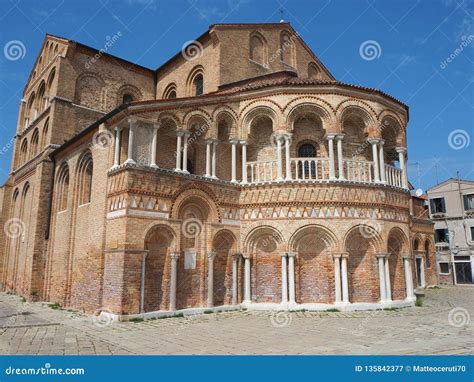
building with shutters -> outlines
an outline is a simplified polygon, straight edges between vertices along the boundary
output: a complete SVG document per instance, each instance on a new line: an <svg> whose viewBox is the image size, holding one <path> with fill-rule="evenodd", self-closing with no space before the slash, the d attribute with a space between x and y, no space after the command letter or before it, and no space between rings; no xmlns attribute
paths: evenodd
<svg viewBox="0 0 474 382"><path fill-rule="evenodd" d="M444 283L467 284L473 284L474 256L474 181L451 178L427 190L429 201L430 217L434 223L434 227L437 263L440 281Z"/></svg>

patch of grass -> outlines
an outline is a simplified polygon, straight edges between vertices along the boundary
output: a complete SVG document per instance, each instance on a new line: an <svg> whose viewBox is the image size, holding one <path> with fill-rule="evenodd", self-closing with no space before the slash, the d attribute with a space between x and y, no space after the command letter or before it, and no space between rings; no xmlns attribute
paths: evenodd
<svg viewBox="0 0 474 382"><path fill-rule="evenodd" d="M31 292L31 296L33 297L37 297L38 296L38 292L36 290L32 290Z"/></svg>
<svg viewBox="0 0 474 382"><path fill-rule="evenodd" d="M145 320L141 317L134 317L136 318L132 318L127 321L134 323L139 323L144 321Z"/></svg>
<svg viewBox="0 0 474 382"><path fill-rule="evenodd" d="M398 311L399 309L400 308L392 307L387 307L382 310L387 311Z"/></svg>
<svg viewBox="0 0 474 382"><path fill-rule="evenodd" d="M434 286L429 286L428 289L441 289L441 287L437 285L432 285Z"/></svg>
<svg viewBox="0 0 474 382"><path fill-rule="evenodd" d="M24 297L22 297L21 300L22 302L26 302L26 298Z"/></svg>
<svg viewBox="0 0 474 382"><path fill-rule="evenodd" d="M61 305L58 303L54 303L52 304L48 304L48 308L49 306L50 308L55 310L59 310L61 309Z"/></svg>
<svg viewBox="0 0 474 382"><path fill-rule="evenodd" d="M211 310L206 310L202 313L206 314L210 314L215 313Z"/></svg>
<svg viewBox="0 0 474 382"><path fill-rule="evenodd" d="M340 312L340 310L336 308L331 308L324 311L328 312Z"/></svg>
<svg viewBox="0 0 474 382"><path fill-rule="evenodd" d="M423 302L422 299L418 298L417 297L415 304L417 307L421 307L423 306Z"/></svg>

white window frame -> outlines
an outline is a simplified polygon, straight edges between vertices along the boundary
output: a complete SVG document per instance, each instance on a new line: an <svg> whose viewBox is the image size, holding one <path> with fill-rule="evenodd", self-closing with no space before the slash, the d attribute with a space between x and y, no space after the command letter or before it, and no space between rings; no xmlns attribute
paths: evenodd
<svg viewBox="0 0 474 382"><path fill-rule="evenodd" d="M451 273L451 269L449 265L450 263L447 261L440 261L442 262L438 262L438 271L440 275L450 275ZM448 264L448 273L445 273L441 271L441 267L440 265L441 263L446 264Z"/></svg>

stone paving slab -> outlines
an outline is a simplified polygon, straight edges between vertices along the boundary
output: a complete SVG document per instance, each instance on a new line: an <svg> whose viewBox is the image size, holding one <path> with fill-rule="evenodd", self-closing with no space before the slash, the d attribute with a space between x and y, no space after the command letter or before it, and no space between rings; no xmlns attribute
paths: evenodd
<svg viewBox="0 0 474 382"><path fill-rule="evenodd" d="M176 318L157 319L140 322L100 322L91 317L72 310L54 310L44 303L27 303L17 296L0 294L0 354L67 354L78 355L101 354L471 354L474 347L472 324L474 317L474 287L444 287L426 291L423 307L361 312L280 312L246 311L215 313Z"/></svg>

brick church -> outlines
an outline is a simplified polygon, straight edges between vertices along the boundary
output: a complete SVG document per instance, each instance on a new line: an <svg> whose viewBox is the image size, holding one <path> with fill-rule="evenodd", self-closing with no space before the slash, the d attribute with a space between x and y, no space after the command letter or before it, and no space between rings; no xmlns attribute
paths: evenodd
<svg viewBox="0 0 474 382"><path fill-rule="evenodd" d="M423 199L411 196L406 169L406 137L408 106L380 90L338 82L288 22L261 24L216 24L157 69L147 68L68 39L47 34L22 94L10 174L0 193L0 287L29 299L48 301L90 312L108 312L124 319L138 315L151 316L212 309L266 309L349 310L413 306L416 289L437 282L432 225L427 217Z"/></svg>

